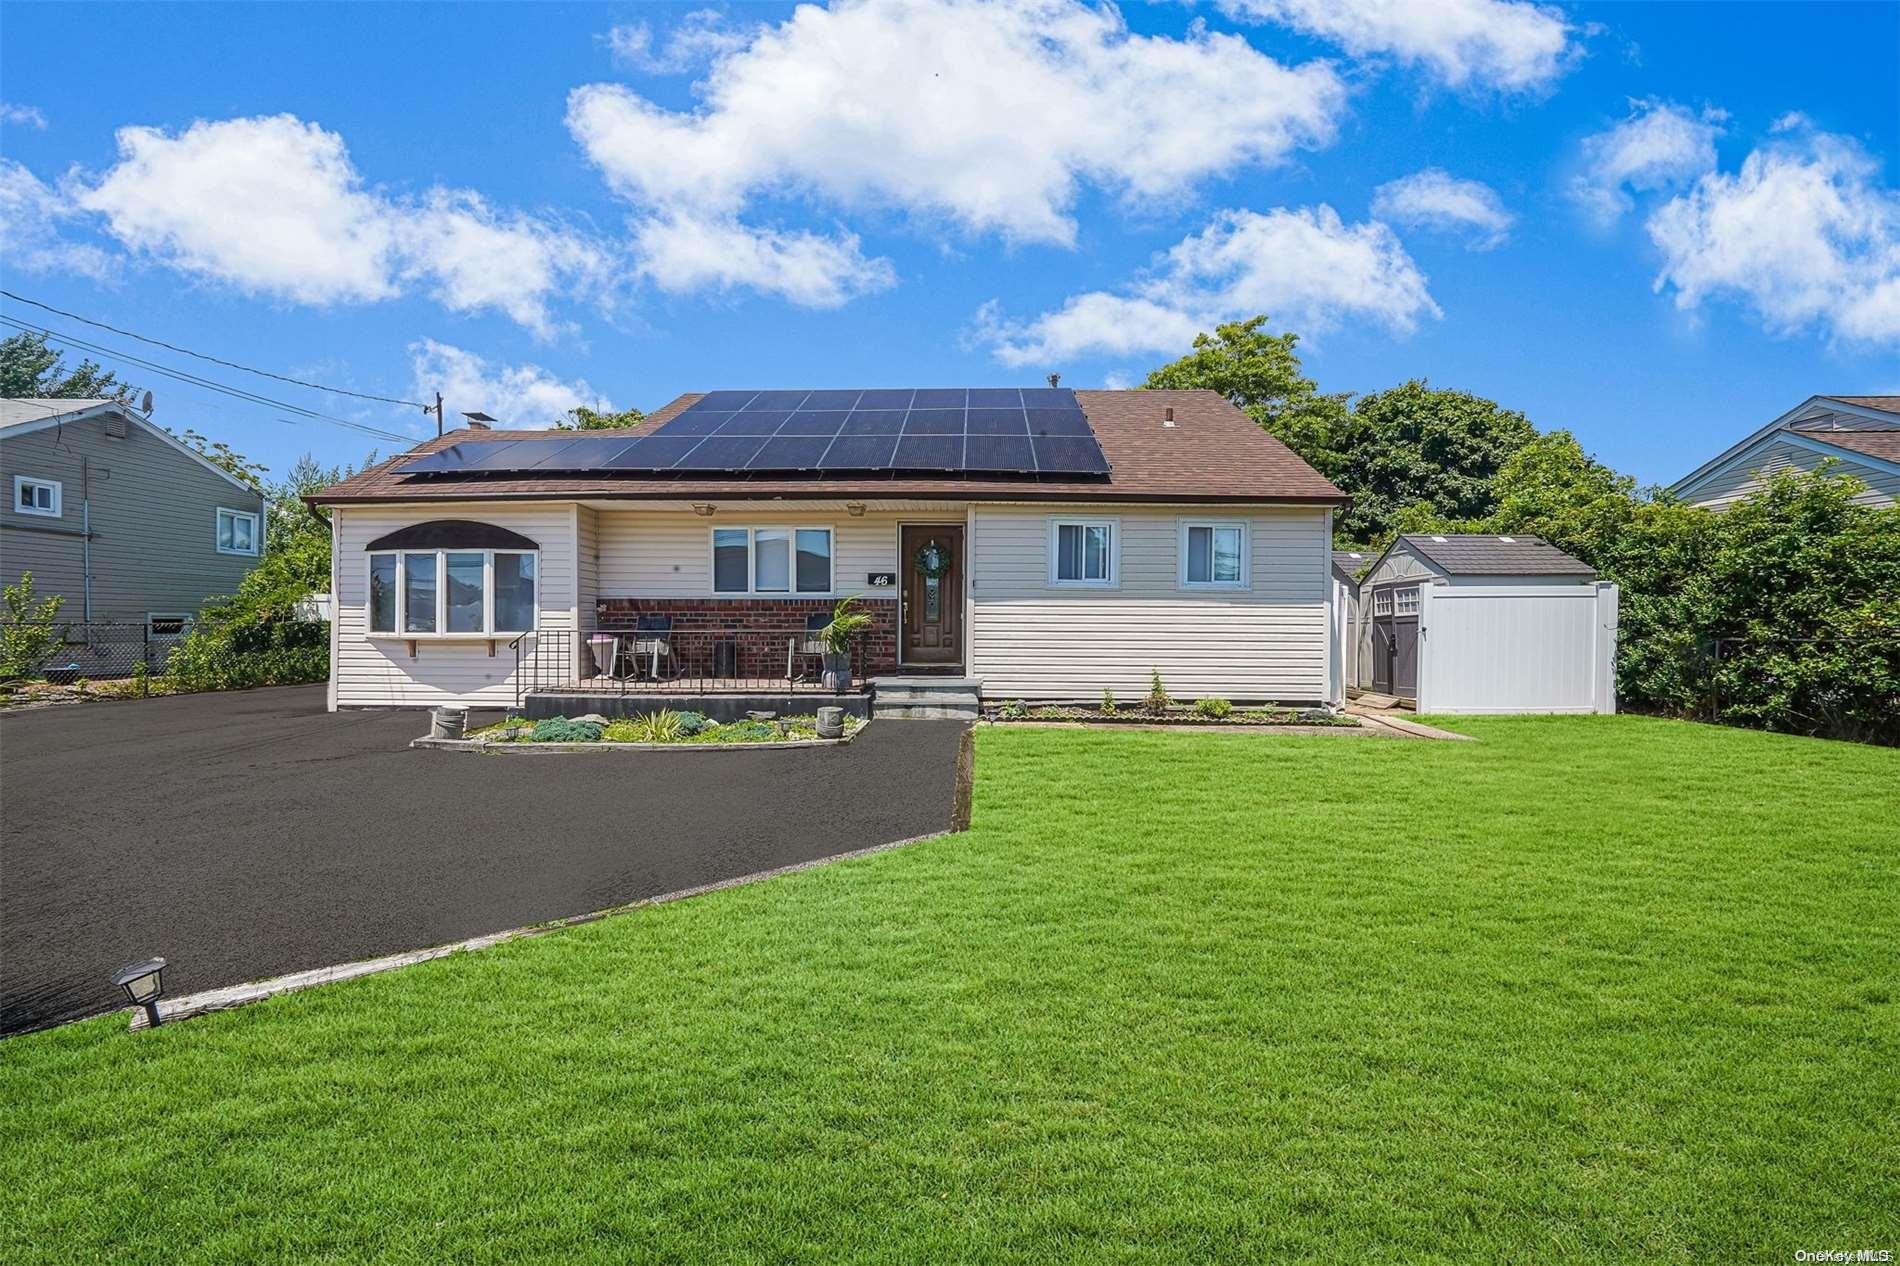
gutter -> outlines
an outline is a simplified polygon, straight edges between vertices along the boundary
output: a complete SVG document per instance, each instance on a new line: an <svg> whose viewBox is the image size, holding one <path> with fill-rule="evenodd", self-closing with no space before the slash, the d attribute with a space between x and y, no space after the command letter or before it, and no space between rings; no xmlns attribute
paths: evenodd
<svg viewBox="0 0 1900 1266"><path fill-rule="evenodd" d="M1251 494L1207 494L1171 493L1106 495L1087 491L1049 493L1019 492L1006 495L986 492L977 494L949 489L926 491L854 488L815 489L808 492L751 492L729 488L718 490L688 487L641 492L561 491L486 493L481 492L342 496L306 495L303 499L310 505L341 505L507 502L557 502L611 500L633 501L680 500L790 501L865 498L884 500L946 500L990 505L1032 502L1147 505L1162 504L1265 505L1349 508L1350 497L1295 497Z"/></svg>

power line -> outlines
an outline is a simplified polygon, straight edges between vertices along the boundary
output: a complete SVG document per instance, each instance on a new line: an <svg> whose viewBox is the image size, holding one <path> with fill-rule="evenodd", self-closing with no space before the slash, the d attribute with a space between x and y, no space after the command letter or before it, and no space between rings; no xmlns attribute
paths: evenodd
<svg viewBox="0 0 1900 1266"><path fill-rule="evenodd" d="M431 411L434 406L415 401L387 397L319 384L260 369L179 346L117 327L67 311L1 288L0 295L113 333L195 358L298 386L371 401L401 405Z"/></svg>
<svg viewBox="0 0 1900 1266"><path fill-rule="evenodd" d="M28 324L0 313L0 325L27 332L40 333L109 359L132 365L182 382L249 402L287 411L308 419L326 422L391 441L412 445L414 438L348 419L340 418L162 365L128 353L105 347L40 326Z"/></svg>

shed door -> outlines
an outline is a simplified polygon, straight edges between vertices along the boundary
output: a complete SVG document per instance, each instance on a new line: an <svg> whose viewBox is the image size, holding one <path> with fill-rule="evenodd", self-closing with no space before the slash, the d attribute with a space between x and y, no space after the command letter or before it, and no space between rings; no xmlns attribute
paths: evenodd
<svg viewBox="0 0 1900 1266"><path fill-rule="evenodd" d="M1419 593L1418 585L1384 586L1373 591L1373 613L1374 689L1379 692L1408 698L1416 695Z"/></svg>

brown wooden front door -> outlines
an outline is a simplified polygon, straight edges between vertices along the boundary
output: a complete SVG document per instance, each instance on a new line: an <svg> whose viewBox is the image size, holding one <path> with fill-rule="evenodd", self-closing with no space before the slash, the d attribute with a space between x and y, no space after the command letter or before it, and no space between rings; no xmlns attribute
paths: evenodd
<svg viewBox="0 0 1900 1266"><path fill-rule="evenodd" d="M961 621L963 610L963 527L959 525L906 525L901 529L899 562L902 590L903 625L901 659L906 664L961 664ZM925 575L919 566L920 553L934 546L946 565L941 575L934 578Z"/></svg>

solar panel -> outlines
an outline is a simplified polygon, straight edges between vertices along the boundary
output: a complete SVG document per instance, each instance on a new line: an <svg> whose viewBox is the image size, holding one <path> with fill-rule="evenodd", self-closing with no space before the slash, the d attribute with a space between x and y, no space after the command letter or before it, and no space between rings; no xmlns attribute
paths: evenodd
<svg viewBox="0 0 1900 1266"><path fill-rule="evenodd" d="M734 390L709 392L680 414L645 437L589 436L460 442L401 466L400 473L555 471L697 472L906 471L1034 475L1103 475L1110 468L1072 390L1036 388L931 388L925 389Z"/></svg>

